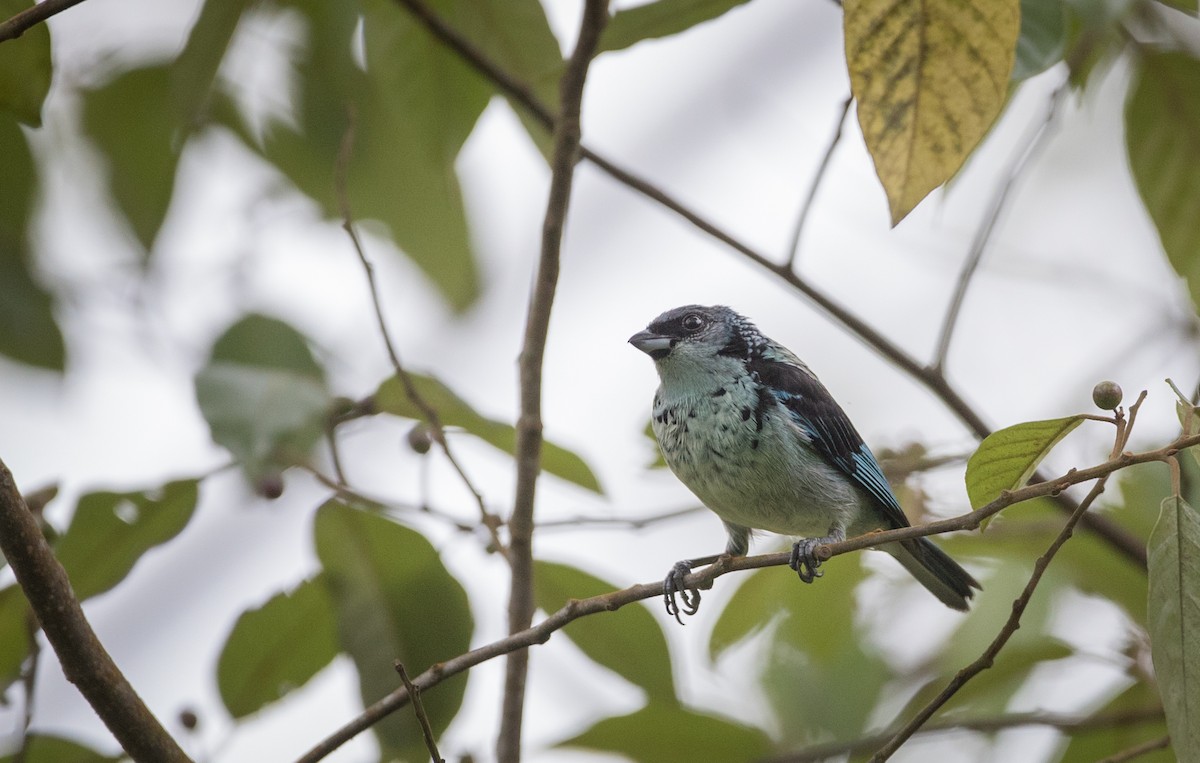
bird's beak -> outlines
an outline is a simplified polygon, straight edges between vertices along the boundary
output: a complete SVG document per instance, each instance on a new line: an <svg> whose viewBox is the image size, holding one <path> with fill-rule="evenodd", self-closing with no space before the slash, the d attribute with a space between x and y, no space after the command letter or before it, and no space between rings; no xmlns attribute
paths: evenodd
<svg viewBox="0 0 1200 763"><path fill-rule="evenodd" d="M657 334L648 330L643 330L630 337L628 341L636 348L649 355L656 361L666 357L671 352L673 341L671 337Z"/></svg>

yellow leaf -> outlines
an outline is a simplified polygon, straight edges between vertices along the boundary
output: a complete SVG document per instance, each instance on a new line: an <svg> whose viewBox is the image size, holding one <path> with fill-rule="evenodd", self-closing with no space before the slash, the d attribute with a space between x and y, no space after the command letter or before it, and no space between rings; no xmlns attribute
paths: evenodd
<svg viewBox="0 0 1200 763"><path fill-rule="evenodd" d="M863 136L889 200L893 226L904 218L921 199L956 172L993 123L1006 100L1020 24L1019 0L844 0L845 45L851 83Z"/></svg>

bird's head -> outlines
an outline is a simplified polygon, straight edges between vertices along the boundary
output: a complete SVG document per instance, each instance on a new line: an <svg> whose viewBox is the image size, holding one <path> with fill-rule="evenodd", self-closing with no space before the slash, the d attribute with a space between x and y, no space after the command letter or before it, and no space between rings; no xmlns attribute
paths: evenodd
<svg viewBox="0 0 1200 763"><path fill-rule="evenodd" d="M711 369L723 364L721 359L745 362L756 352L760 352L767 341L750 321L728 307L688 305L669 310L653 320L646 329L632 336L628 341L635 347L653 358L661 373L669 369L706 368Z"/></svg>

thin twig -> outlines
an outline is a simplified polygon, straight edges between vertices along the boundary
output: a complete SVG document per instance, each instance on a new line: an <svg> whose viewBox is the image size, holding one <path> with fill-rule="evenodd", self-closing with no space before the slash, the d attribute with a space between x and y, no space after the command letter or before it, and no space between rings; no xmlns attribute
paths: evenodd
<svg viewBox="0 0 1200 763"><path fill-rule="evenodd" d="M75 685L126 752L136 760L190 763L190 759L149 710L109 655L90 626L73 592L67 575L46 541L36 517L25 504L6 465L0 460L0 547L57 656L67 679Z"/></svg>
<svg viewBox="0 0 1200 763"><path fill-rule="evenodd" d="M818 547L816 553L822 559L898 541L955 531L977 529L984 520L1017 503L1056 494L1074 485L1094 480L1136 464L1161 461L1188 447L1200 445L1200 434L1180 438L1159 449L1137 453L1123 453L1103 463L1084 469L1073 469L1063 475L1015 490L1002 492L995 500L978 509L959 516L918 526L869 533L843 541ZM612 611L633 602L663 596L663 583L659 581L637 585L585 599L572 600L537 625L431 667L414 680L414 685L423 690L479 664L519 649L546 642L552 634L574 620L603 611ZM296 763L315 763L408 702L405 690L398 690L369 706L359 715L318 744ZM713 564L688 575L683 584L689 588L709 588L715 579L732 572L788 565L791 557L790 551L745 557L722 556Z"/></svg>
<svg viewBox="0 0 1200 763"><path fill-rule="evenodd" d="M520 413L516 428L516 484L513 507L509 522L510 561L512 569L508 614L510 634L528 630L534 613L532 540L534 529L534 504L543 443L541 407L543 361L560 266L561 246L574 176L580 153L582 95L588 69L607 19L607 0L586 0L578 40L559 82L561 111L554 123L550 187L543 225L540 254L530 300L519 363ZM497 749L498 763L519 763L529 652L520 649L508 656Z"/></svg>
<svg viewBox="0 0 1200 763"><path fill-rule="evenodd" d="M1047 549L1036 561L1033 572L1021 593L1013 603L1010 614L1004 625L981 655L958 672L938 695L924 706L872 756L871 763L881 763L889 758L966 684L978 674L992 667L997 656L1020 626L1020 622L1046 570L1062 546L1071 538L1075 527L1081 517L1104 491L1109 474L1100 477L1066 522L1063 528ZM1131 408L1128 423L1124 424L1121 414L1117 415L1118 424L1110 459L1118 459L1124 450L1140 407L1146 396L1144 390Z"/></svg>
<svg viewBox="0 0 1200 763"><path fill-rule="evenodd" d="M582 144L581 156L615 180L682 217L703 232L728 246L756 265L775 276L807 298L853 336L933 393L975 437L982 439L992 431L979 414L942 375L918 361L850 311L784 265L778 264L675 199L653 184L600 155ZM554 124L549 110L533 96L532 91L490 60L466 37L451 27L420 0L396 0L426 26L428 30L495 85L503 93L548 129ZM1117 551L1143 569L1147 566L1145 545L1137 537L1106 517L1089 513L1084 515L1081 525L1101 538ZM1076 506L1067 496L1055 499L1062 511L1070 513Z"/></svg>
<svg viewBox="0 0 1200 763"><path fill-rule="evenodd" d="M18 38L31 28L57 14L83 1L84 0L45 0L20 12L0 23L0 43Z"/></svg>
<svg viewBox="0 0 1200 763"><path fill-rule="evenodd" d="M1011 714L998 717L939 721L926 724L916 733L921 736L960 731L969 731L991 733L1026 726L1044 726L1067 732L1077 732L1134 726L1161 720L1164 716L1162 707L1116 712L1083 717L1041 712ZM810 763L864 752L875 748L887 740L894 732L889 731L870 735L847 741L815 745L790 753L764 759L759 763Z"/></svg>
<svg viewBox="0 0 1200 763"><path fill-rule="evenodd" d="M432 728L422 702L420 690L413 685L402 662L396 659L394 666L412 702L415 714L420 725L425 743L430 753L433 763L445 763L438 750Z"/></svg>
<svg viewBox="0 0 1200 763"><path fill-rule="evenodd" d="M834 132L815 173L795 224L787 251L786 269L792 270L797 260L802 234L819 189L830 165L832 156L843 135L843 129L853 101L853 95L848 93L840 108Z"/></svg>
<svg viewBox="0 0 1200 763"><path fill-rule="evenodd" d="M1068 82L1063 82L1051 95L1046 108L1046 112L1035 128L1030 131L1023 144L1014 157L1005 181L997 188L989 206L989 210L975 236L962 270L957 281L954 293L942 323L932 368L937 374L943 374L953 335L967 290L984 254L999 217L1006 208L1012 190L1051 133L1050 129L1068 90Z"/></svg>
<svg viewBox="0 0 1200 763"><path fill-rule="evenodd" d="M1166 748L1170 745L1170 740L1169 736L1162 736L1162 737L1139 744L1097 761L1097 763L1126 763L1150 752Z"/></svg>
<svg viewBox="0 0 1200 763"><path fill-rule="evenodd" d="M461 532L470 533L475 531L476 527L462 522L450 514L432 507L425 500L420 504L403 504L393 501L369 496L358 490L307 465L300 465L302 469L324 486L335 492L338 497L356 504L375 510L416 513L432 517L442 521Z"/></svg>
<svg viewBox="0 0 1200 763"><path fill-rule="evenodd" d="M335 190L343 220L342 225L350 239L366 276L378 328L394 371L407 396L424 416L432 437L438 444L465 487L471 493L479 509L481 522L487 530L496 551L508 560L508 551L499 534L500 519L488 510L482 494L476 487L450 448L438 413L419 393L402 363L384 316L381 297L374 269L357 234L348 194L348 172L355 139L356 113L351 107L347 115L347 127L340 145L335 168Z"/></svg>

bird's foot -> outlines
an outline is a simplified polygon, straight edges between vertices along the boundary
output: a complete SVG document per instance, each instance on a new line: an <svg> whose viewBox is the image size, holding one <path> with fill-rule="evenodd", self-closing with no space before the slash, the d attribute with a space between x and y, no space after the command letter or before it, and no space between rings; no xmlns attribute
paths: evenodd
<svg viewBox="0 0 1200 763"><path fill-rule="evenodd" d="M817 548L826 544L839 542L845 540L845 532L833 529L827 536L816 538L807 538L799 540L794 544L789 562L789 566L797 573L801 581L805 583L811 583L818 577L823 576L823 572L819 568L821 560L816 553Z"/></svg>
<svg viewBox="0 0 1200 763"><path fill-rule="evenodd" d="M666 610L672 616L682 625L681 614L692 615L696 614L700 605L701 595L698 588L688 588L685 584L685 579L691 573L694 563L688 560L684 560L676 563L664 580L664 595ZM677 601L677 595L681 602Z"/></svg>

